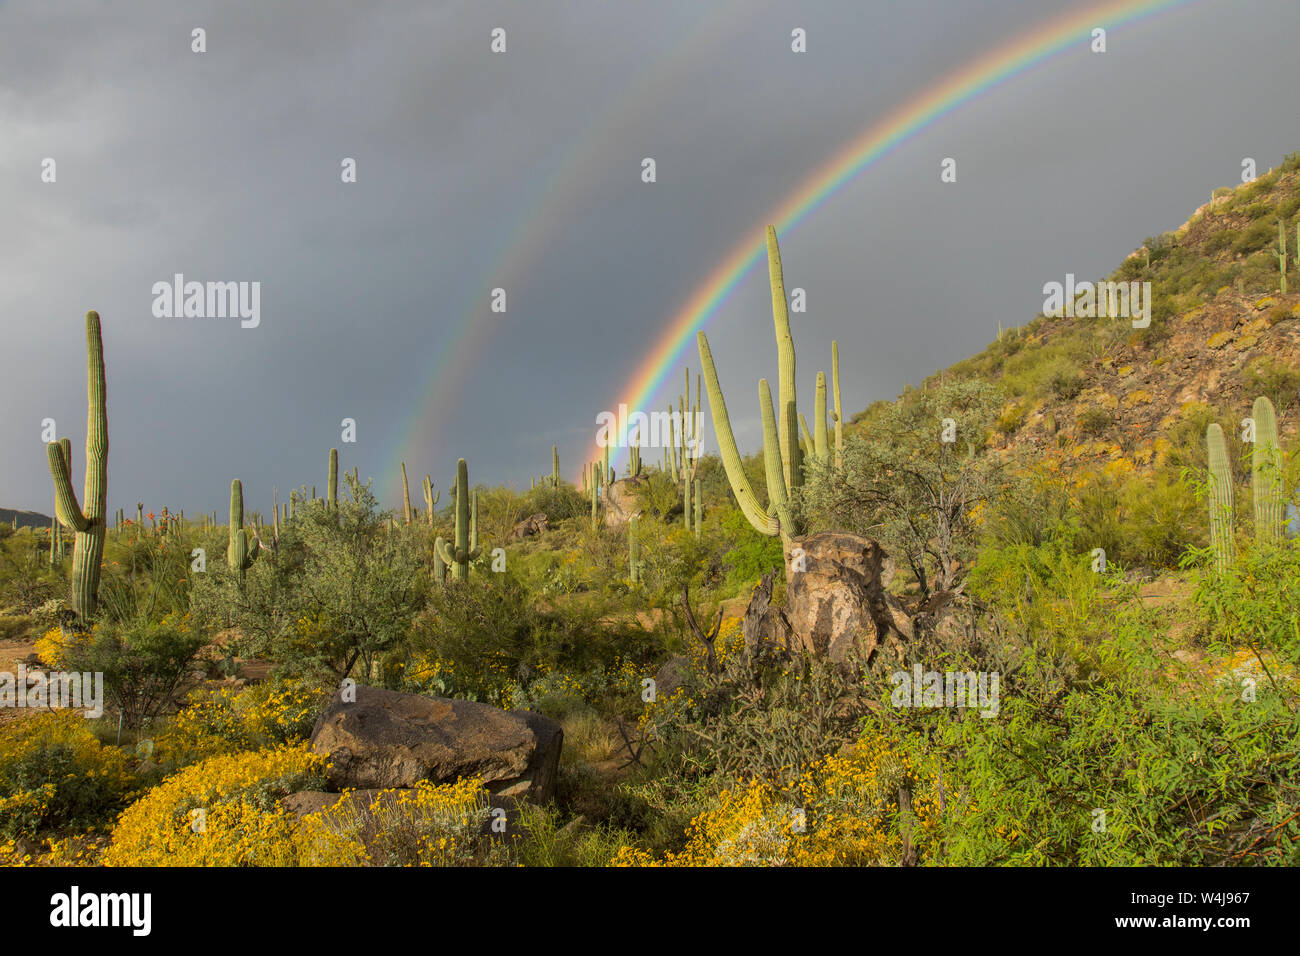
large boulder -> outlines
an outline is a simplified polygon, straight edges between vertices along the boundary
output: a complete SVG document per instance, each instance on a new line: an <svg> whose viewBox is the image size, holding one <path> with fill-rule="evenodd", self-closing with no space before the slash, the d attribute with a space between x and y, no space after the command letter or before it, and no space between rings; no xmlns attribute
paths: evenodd
<svg viewBox="0 0 1300 956"><path fill-rule="evenodd" d="M521 540L525 538L541 534L549 529L549 520L546 514L540 512L532 515L515 525L508 536L507 541Z"/></svg>
<svg viewBox="0 0 1300 956"><path fill-rule="evenodd" d="M602 493L604 504L604 520L606 527L613 528L622 527L634 516L639 514L642 509L639 499L639 494L648 481L645 475L636 475L607 484Z"/></svg>
<svg viewBox="0 0 1300 956"><path fill-rule="evenodd" d="M885 589L893 573L893 564L878 543L860 535L838 532L827 532L791 539L785 550L787 584L785 608L766 607L771 588L757 588L753 599L764 607L752 605L746 617L746 638L785 645L842 664L855 649L860 659L868 662L882 645L912 639L912 629L907 613Z"/></svg>
<svg viewBox="0 0 1300 956"><path fill-rule="evenodd" d="M558 723L529 711L507 711L471 701L427 697L365 686L355 686L355 701L344 701L342 691L336 694L315 724L311 738L311 750L330 759L327 780L331 788L380 789L413 787L419 780L448 784L462 778L478 777L491 793L543 802L553 797L563 733Z"/></svg>

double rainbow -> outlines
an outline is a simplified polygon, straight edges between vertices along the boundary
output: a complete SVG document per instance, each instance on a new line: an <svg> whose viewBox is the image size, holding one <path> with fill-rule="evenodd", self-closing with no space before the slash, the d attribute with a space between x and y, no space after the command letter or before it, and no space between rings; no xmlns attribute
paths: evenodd
<svg viewBox="0 0 1300 956"><path fill-rule="evenodd" d="M765 256L765 224L775 224L779 233L789 232L842 187L881 158L975 98L1028 71L1052 57L1072 49L1086 49L1094 28L1103 27L1109 32L1197 0L1109 0L1060 17L1014 38L1011 42L943 78L868 128L804 181L782 204L758 221L720 265L705 280L670 321L667 330L633 375L625 395L607 406L616 410L620 404L647 413L686 349L693 348L693 333L700 329ZM597 444L593 425L593 442L582 462L603 458L604 449Z"/></svg>

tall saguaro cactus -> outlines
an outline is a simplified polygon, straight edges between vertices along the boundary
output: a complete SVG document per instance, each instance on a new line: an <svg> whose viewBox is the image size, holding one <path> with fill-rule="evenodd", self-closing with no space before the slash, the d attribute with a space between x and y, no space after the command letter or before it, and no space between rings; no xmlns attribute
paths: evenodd
<svg viewBox="0 0 1300 956"><path fill-rule="evenodd" d="M558 490L560 483L560 469L558 451L558 447L553 444L552 451L552 487Z"/></svg>
<svg viewBox="0 0 1300 956"><path fill-rule="evenodd" d="M431 529L434 525L434 510L440 498L440 490L435 494L433 490L432 482L430 477L427 473L422 483L422 488L424 499L426 504L427 522Z"/></svg>
<svg viewBox="0 0 1300 956"><path fill-rule="evenodd" d="M231 492L229 516L227 562L232 571L236 572L242 583L245 573L260 555L260 542L255 535L250 546L244 526L244 512L242 486L240 479L233 479L231 485Z"/></svg>
<svg viewBox="0 0 1300 956"><path fill-rule="evenodd" d="M1208 501L1211 538L1217 568L1222 574L1235 560L1233 485L1231 466L1222 429L1216 422L1207 426L1206 438L1209 463Z"/></svg>
<svg viewBox="0 0 1300 956"><path fill-rule="evenodd" d="M331 448L329 456L327 487L327 503L330 511L338 511L338 448Z"/></svg>
<svg viewBox="0 0 1300 956"><path fill-rule="evenodd" d="M408 526L412 524L412 511L406 469L403 461L401 467L403 496L404 514L404 523Z"/></svg>
<svg viewBox="0 0 1300 956"><path fill-rule="evenodd" d="M833 399L833 415L835 426L835 442L834 465L837 470L842 469L843 459L843 417L841 399L839 369L839 356L837 342L832 340L832 377Z"/></svg>
<svg viewBox="0 0 1300 956"><path fill-rule="evenodd" d="M1287 280L1288 258L1286 232L1283 220L1278 219L1278 243L1275 252L1278 260L1280 273L1280 294L1287 294ZM1297 238L1300 239L1300 231Z"/></svg>
<svg viewBox="0 0 1300 956"><path fill-rule="evenodd" d="M75 532L72 575L72 608L84 620L93 616L97 607L97 595L106 529L108 436L106 406L106 383L100 318L97 312L89 311L86 317L88 415L87 419L86 470L83 499L79 505L71 484L69 443L51 442L46 447L56 498L56 516L65 527Z"/></svg>
<svg viewBox="0 0 1300 956"><path fill-rule="evenodd" d="M638 527L638 518L633 514L628 523L629 545L629 579L632 584L639 584L641 567L640 554L640 547Z"/></svg>
<svg viewBox="0 0 1300 956"><path fill-rule="evenodd" d="M1252 451L1252 490L1255 540L1258 544L1267 545L1279 542L1282 538L1285 521L1286 499L1283 487L1282 456L1274 407L1268 398L1261 396L1255 400L1252 413L1255 425L1255 441Z"/></svg>
<svg viewBox="0 0 1300 956"><path fill-rule="evenodd" d="M764 439L764 459L769 508L763 509L744 471L706 334L700 330L697 338L712 418L725 471L741 509L754 528L764 535L781 535L785 542L801 532L788 501L788 494L802 482L798 416L794 386L795 359L784 289L783 276L775 229L769 225L767 232L767 246L773 311L779 361L778 395L782 407L779 424L767 379L760 379L758 388Z"/></svg>
<svg viewBox="0 0 1300 956"><path fill-rule="evenodd" d="M462 581L468 580L469 562L477 558L481 552L478 541L477 494L473 494L473 504L471 509L466 462L463 458L458 460L455 494L456 536L454 547L439 537L434 543L442 562L452 567L453 580Z"/></svg>

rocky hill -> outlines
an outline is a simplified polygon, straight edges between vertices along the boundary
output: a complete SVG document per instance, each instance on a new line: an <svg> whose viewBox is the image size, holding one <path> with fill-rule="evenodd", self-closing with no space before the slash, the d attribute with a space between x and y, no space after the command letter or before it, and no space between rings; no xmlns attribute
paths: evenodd
<svg viewBox="0 0 1300 956"><path fill-rule="evenodd" d="M52 521L50 516L35 512L0 508L0 524L13 526L14 519L17 518L17 527L41 528L49 529Z"/></svg>
<svg viewBox="0 0 1300 956"><path fill-rule="evenodd" d="M1148 328L1134 328L1130 319L1036 317L1022 327L1005 329L983 352L930 377L976 375L1000 384L1009 397L997 426L1002 448L1058 463L1062 469L1125 474L1150 472L1164 464L1195 464L1207 422L1219 420L1229 436L1236 436L1255 396L1267 395L1276 407L1283 439L1293 444L1300 422L1300 153L1296 153L1277 169L1237 188L1221 188L1178 229L1147 240L1107 278L1111 281L1151 283L1152 320ZM1279 255L1279 220L1282 224L1291 292L1283 294ZM872 407L853 419L862 426L870 422Z"/></svg>

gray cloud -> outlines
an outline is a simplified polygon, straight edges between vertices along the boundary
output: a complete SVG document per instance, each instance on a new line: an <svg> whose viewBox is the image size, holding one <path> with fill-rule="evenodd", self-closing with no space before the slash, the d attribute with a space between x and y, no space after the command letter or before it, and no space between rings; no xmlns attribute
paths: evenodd
<svg viewBox="0 0 1300 956"><path fill-rule="evenodd" d="M0 6L0 209L0 349L3 353L0 504L48 510L51 491L39 442L39 420L51 415L74 441L74 476L80 481L85 404L81 314L94 307L104 316L110 395L110 505L223 509L230 478L243 478L252 507L269 508L271 485L324 484L325 459L345 415L359 420L361 441L340 451L394 503L398 455L444 488L459 455L468 458L473 480L526 482L549 468L549 445L560 444L566 472L576 474L598 411L615 403L674 315L742 238L758 243L770 212L857 134L953 69L1080 3L1050 0L699 4L695 2L379 3L209 3L10 0ZM789 284L809 289L809 313L795 317L802 395L840 340L846 408L856 410L982 347L1002 325L1022 324L1039 309L1045 280L1107 272L1146 235L1176 226L1253 155L1265 170L1292 149L1290 88L1277 80L1300 19L1292 0L1198 1L1111 34L1108 54L1063 54L975 100L883 158L781 239ZM742 444L757 446L755 381L775 369L765 278L756 270L708 324ZM153 318L150 285L179 271L194 279L262 281L263 326L247 331L230 321ZM442 362L456 385L423 415L431 374ZM503 283L510 298L506 316L487 312L488 290ZM809 54L788 53L790 27L808 29ZM488 53L488 30L508 29L509 53ZM939 159L958 158L958 183L938 183ZM338 182L342 157L358 159L359 183ZM190 53L189 29L208 29L208 53ZM660 182L643 186L638 163L656 157ZM44 156L57 158L58 184L38 181ZM699 367L692 347L668 380L675 397L683 363ZM476 347L446 357L464 329Z"/></svg>

